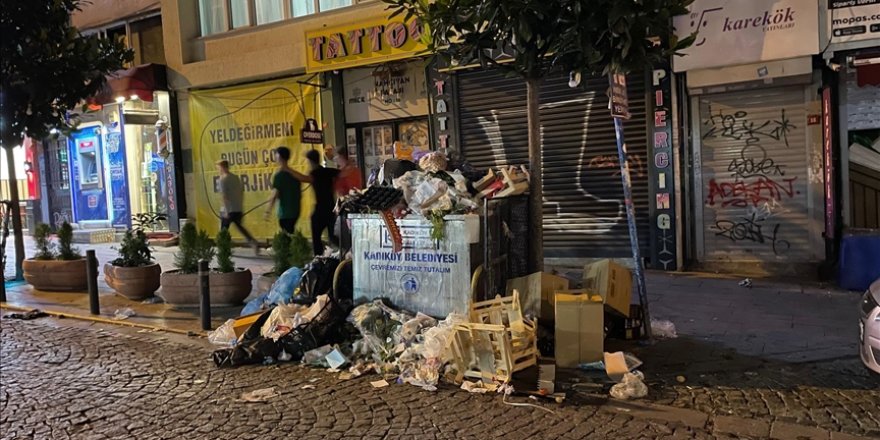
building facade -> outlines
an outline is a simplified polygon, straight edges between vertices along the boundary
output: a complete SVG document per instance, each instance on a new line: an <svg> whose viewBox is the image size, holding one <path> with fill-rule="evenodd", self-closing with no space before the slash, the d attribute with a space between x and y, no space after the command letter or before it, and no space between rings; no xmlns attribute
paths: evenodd
<svg viewBox="0 0 880 440"><path fill-rule="evenodd" d="M179 158L173 154L177 129L176 109L167 86L160 1L156 0L137 0L132 2L92 1L71 16L72 24L85 34L97 34L120 41L133 50L134 58L127 68L108 75L106 88L88 101L89 112L82 114L78 130L69 136L41 141L41 161L45 170L41 187L43 196L41 206L43 221L55 227L66 221L85 229L125 230L139 225L150 231L177 231Z"/></svg>

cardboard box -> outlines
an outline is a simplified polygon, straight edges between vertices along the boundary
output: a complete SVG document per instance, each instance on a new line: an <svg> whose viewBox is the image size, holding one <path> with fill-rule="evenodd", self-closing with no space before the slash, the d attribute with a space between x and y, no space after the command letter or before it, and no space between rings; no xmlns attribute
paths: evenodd
<svg viewBox="0 0 880 440"><path fill-rule="evenodd" d="M584 271L584 288L591 292L601 295L606 305L616 312L626 317L630 317L630 309L633 280L631 271L626 267L616 263L609 259L604 259L585 266Z"/></svg>
<svg viewBox="0 0 880 440"><path fill-rule="evenodd" d="M554 312L553 299L555 292L569 289L569 280L565 278L546 273L539 272L523 277L508 280L506 288L507 295L512 295L513 289L518 291L524 314L537 317L544 322L552 322L554 318Z"/></svg>
<svg viewBox="0 0 880 440"><path fill-rule="evenodd" d="M575 368L580 364L603 360L604 352L604 309L602 299L599 295L574 295L562 293L555 295L555 358L557 366L563 368Z"/></svg>
<svg viewBox="0 0 880 440"><path fill-rule="evenodd" d="M235 319L233 326L233 329L237 338L241 338L241 337L250 327L265 311L259 312L243 316Z"/></svg>

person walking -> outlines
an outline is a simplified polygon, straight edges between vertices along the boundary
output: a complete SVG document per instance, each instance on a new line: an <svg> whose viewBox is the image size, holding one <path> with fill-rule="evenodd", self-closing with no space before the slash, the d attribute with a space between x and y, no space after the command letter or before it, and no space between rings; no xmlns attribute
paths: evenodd
<svg viewBox="0 0 880 440"><path fill-rule="evenodd" d="M301 193L300 181L306 179L307 177L289 167L290 151L286 146L275 149L275 160L278 168L272 178L272 185L273 191L264 218L269 218L277 201L278 204L277 215L280 228L288 234L293 234L296 229L296 223L300 215Z"/></svg>
<svg viewBox="0 0 880 440"><path fill-rule="evenodd" d="M348 195L353 189L361 189L363 184L363 180L362 174L359 168L351 163L349 158L347 149L343 147L336 152L335 159L339 172L333 188L340 199ZM345 251L351 249L351 232L348 223L346 212L340 212L335 226L341 249L345 254Z"/></svg>
<svg viewBox="0 0 880 440"><path fill-rule="evenodd" d="M221 216L221 230L228 230L230 224L234 224L248 242L253 246L255 253L259 253L259 246L257 242L249 232L242 224L243 216L243 196L244 188L239 177L229 171L229 163L225 160L216 162L216 166L219 173L219 179L218 184L222 199Z"/></svg>
<svg viewBox="0 0 880 440"><path fill-rule="evenodd" d="M312 186L316 200L315 208L311 217L311 224L313 248L314 254L318 256L324 255L324 247L322 239L323 231L327 229L330 242L335 246L339 244L334 231L335 218L334 209L335 205L334 188L335 182L340 170L324 167L321 163L320 154L315 150L310 150L306 154L311 170L308 181Z"/></svg>

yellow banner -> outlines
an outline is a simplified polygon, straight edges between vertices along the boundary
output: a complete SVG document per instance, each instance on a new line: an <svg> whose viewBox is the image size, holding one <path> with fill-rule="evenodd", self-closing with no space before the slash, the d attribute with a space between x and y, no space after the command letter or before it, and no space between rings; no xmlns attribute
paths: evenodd
<svg viewBox="0 0 880 440"><path fill-rule="evenodd" d="M390 20L384 16L346 25L320 29L306 32L306 53L307 59L306 68L307 72L318 72L403 59L414 56L427 49L425 42L427 38L427 31L417 19L413 18L404 23L403 14Z"/></svg>
<svg viewBox="0 0 880 440"><path fill-rule="evenodd" d="M262 241L271 238L280 230L275 212L265 221L264 214L272 192L271 183L276 168L272 150L283 145L291 149L290 167L306 175L310 172L304 153L315 147L324 155L320 145L302 144L300 137L306 118L320 119L320 100L318 87L301 84L305 77L297 77L236 87L192 92L190 100L190 113L193 148L193 169L196 200L196 220L198 227L205 230L213 237L219 229L222 200L217 184L219 175L215 163L226 159L230 165L230 172L239 176L244 187L244 225L254 237ZM315 201L314 193L310 185L303 183L301 187L301 213L296 227L310 240L310 217ZM233 226L229 229L234 239L242 239L240 232Z"/></svg>

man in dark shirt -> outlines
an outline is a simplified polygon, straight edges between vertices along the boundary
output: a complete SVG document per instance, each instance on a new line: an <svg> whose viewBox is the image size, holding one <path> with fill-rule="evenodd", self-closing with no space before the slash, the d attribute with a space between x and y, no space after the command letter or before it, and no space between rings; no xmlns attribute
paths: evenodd
<svg viewBox="0 0 880 440"><path fill-rule="evenodd" d="M278 204L277 214L280 228L289 234L293 234L300 212L300 182L307 177L289 167L290 151L286 146L275 149L275 157L278 168L272 179L273 192L265 215L266 220L270 215L277 201Z"/></svg>
<svg viewBox="0 0 880 440"><path fill-rule="evenodd" d="M309 150L306 155L311 167L311 172L308 179L311 183L316 199L316 204L311 219L313 250L316 256L323 255L324 249L322 238L323 232L326 228L331 244L338 245L333 228L335 221L335 216L333 212L335 204L334 191L334 183L339 171L335 169L326 168L321 165L320 154L315 150Z"/></svg>

